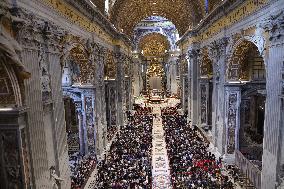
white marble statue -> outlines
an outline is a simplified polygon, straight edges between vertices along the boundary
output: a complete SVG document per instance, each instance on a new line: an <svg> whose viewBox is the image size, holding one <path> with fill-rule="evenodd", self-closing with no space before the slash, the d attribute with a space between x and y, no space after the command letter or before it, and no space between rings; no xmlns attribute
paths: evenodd
<svg viewBox="0 0 284 189"><path fill-rule="evenodd" d="M65 180L61 178L56 174L55 169L55 168L56 167L52 166L50 168L50 179L52 184L52 188L54 189L58 189L60 187L58 187L60 183L61 182Z"/></svg>

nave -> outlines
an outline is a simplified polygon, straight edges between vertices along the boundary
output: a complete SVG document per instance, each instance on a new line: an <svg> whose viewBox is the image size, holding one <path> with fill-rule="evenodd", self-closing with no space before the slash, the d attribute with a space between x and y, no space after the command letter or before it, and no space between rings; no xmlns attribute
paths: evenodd
<svg viewBox="0 0 284 189"><path fill-rule="evenodd" d="M236 187L228 176L224 175L224 168L222 158L218 158L212 153L208 151L209 144L200 134L197 128L192 128L188 125L186 115L180 115L175 106L171 107L164 104L144 104L148 107L137 107L131 114L127 114L129 123L121 127L110 148L98 165L97 170L95 189L113 188L114 189L184 189L192 189L196 188L201 189L211 189L213 188L232 189ZM176 104L171 102L171 105Z"/></svg>
<svg viewBox="0 0 284 189"><path fill-rule="evenodd" d="M0 189L85 189L121 187L160 188L228 188L232 187L255 189L284 189L284 35L284 0L0 0Z"/></svg>

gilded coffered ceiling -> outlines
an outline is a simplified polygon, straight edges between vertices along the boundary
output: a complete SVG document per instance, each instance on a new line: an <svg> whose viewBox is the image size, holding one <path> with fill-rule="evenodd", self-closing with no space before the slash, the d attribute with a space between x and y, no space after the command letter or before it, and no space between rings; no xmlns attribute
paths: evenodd
<svg viewBox="0 0 284 189"><path fill-rule="evenodd" d="M116 1L111 10L110 17L111 21L126 34L132 36L134 27L142 20L152 15L157 16L161 16L166 18L173 22L181 35L187 31L190 26L199 22L205 13L204 5L203 0L196 0L192 1L188 0L116 0Z"/></svg>
<svg viewBox="0 0 284 189"><path fill-rule="evenodd" d="M168 51L170 47L169 40L168 42L167 37L161 34L157 33L152 33L145 36L140 40L139 47L142 51L143 49L143 54L144 56L157 57L161 57L165 55L167 49Z"/></svg>

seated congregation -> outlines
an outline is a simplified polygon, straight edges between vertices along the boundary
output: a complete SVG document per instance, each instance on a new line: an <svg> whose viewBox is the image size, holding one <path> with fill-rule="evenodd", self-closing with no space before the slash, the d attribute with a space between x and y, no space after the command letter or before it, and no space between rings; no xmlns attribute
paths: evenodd
<svg viewBox="0 0 284 189"><path fill-rule="evenodd" d="M230 189L234 188L232 182L228 179L230 178L222 173L222 165L221 158L217 159L214 154L207 151L209 144L199 135L197 128L190 128L187 124L186 116L180 115L171 111L173 109L166 109L162 112L166 112L163 116L163 122L166 135L166 140L171 170L173 187L179 189L184 189L205 188L211 189L215 188ZM172 112L173 115L168 114L168 112Z"/></svg>
<svg viewBox="0 0 284 189"><path fill-rule="evenodd" d="M110 150L106 155L104 160L98 164L98 172L96 180L97 184L96 188L98 189L115 188L113 189L126 188L132 188L151 189L151 162L152 134L151 136L152 131L153 117L150 115L146 115L150 111L147 109L139 109L136 114L128 117L131 121L126 125L121 127L119 132L118 132L114 142L112 144Z"/></svg>

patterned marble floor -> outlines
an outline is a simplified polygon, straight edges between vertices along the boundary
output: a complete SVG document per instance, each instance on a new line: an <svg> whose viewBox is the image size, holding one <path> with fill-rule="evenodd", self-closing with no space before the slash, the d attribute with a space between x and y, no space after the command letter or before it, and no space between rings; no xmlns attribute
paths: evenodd
<svg viewBox="0 0 284 189"><path fill-rule="evenodd" d="M153 128L152 132L153 136L152 145L153 143L152 152L152 178L153 176L152 187L154 189L172 189L170 173L169 161L167 153L166 145L161 115L161 110L159 105L157 105L153 107L153 114L157 115L155 119L153 121Z"/></svg>

